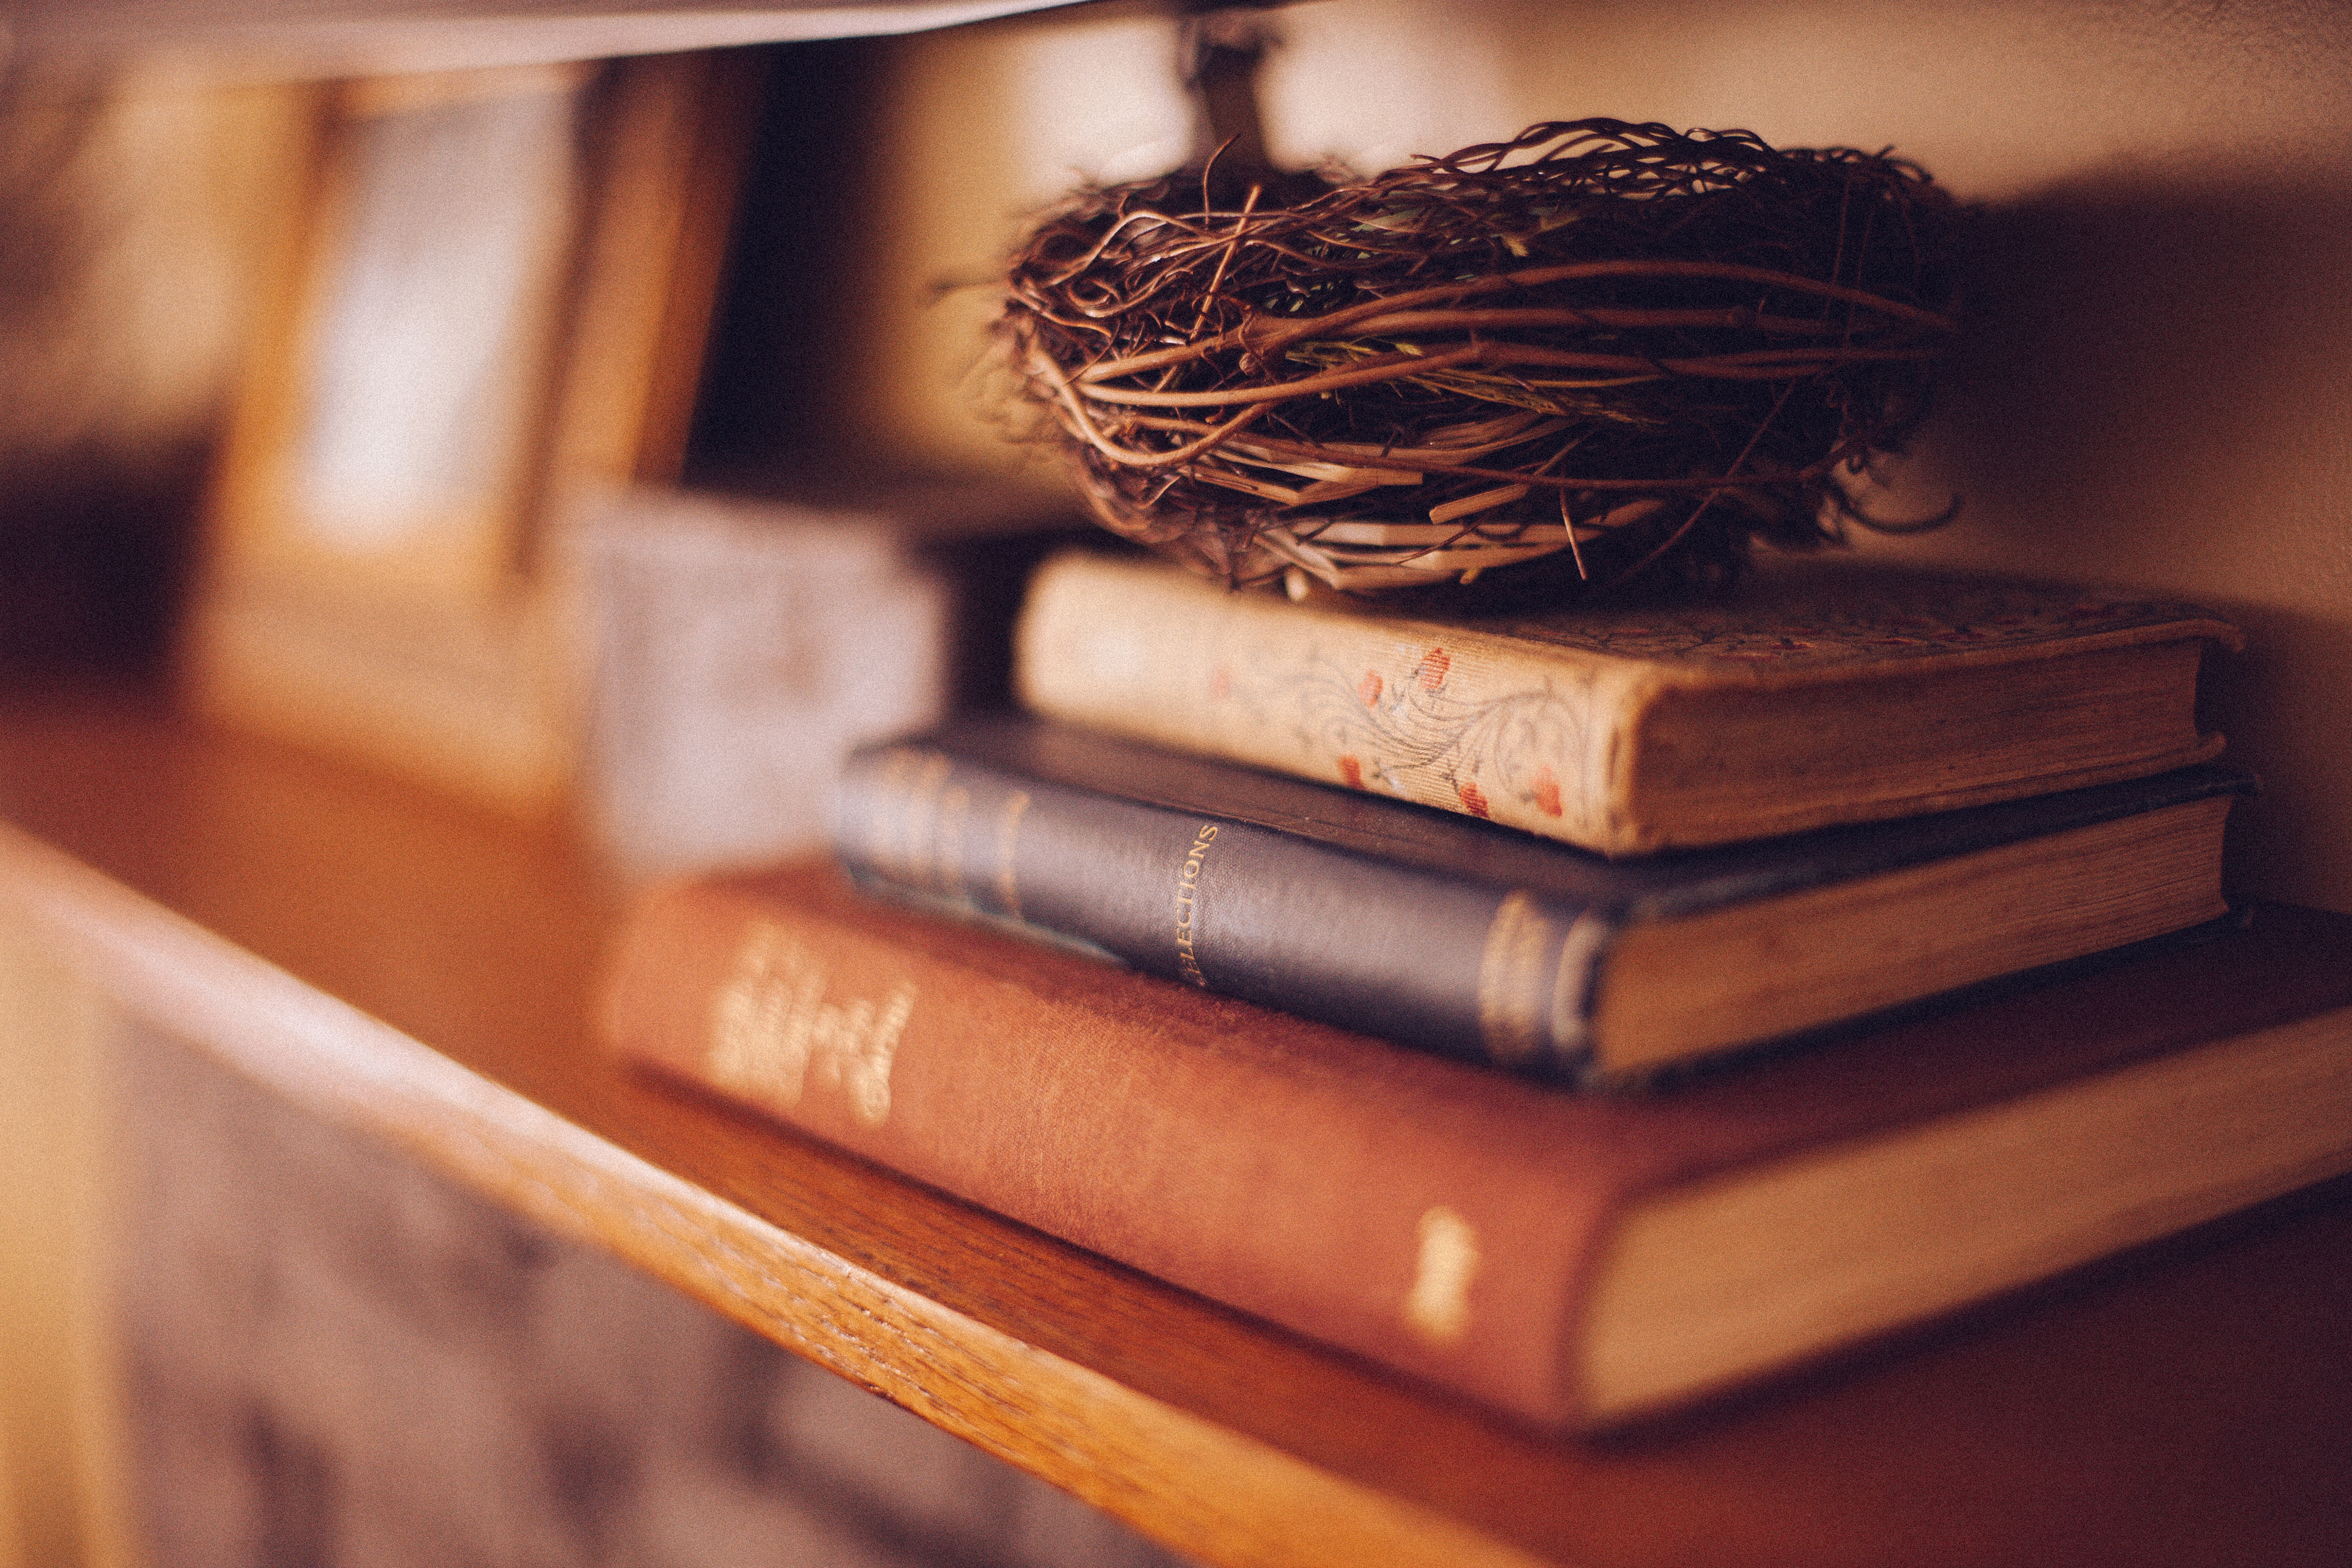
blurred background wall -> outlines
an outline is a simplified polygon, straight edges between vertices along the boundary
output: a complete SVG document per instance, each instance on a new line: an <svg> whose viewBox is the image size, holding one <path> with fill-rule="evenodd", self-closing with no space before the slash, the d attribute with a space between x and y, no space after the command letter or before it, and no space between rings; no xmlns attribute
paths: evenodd
<svg viewBox="0 0 2352 1568"><path fill-rule="evenodd" d="M225 85L191 64L163 60L65 68L0 52L0 668L45 670L152 660L162 652L170 609L189 563L190 523L226 389L239 360L255 284L288 178L286 121L299 101L278 88Z"/></svg>
<svg viewBox="0 0 2352 1568"><path fill-rule="evenodd" d="M284 93L273 89L232 86L170 62L64 69L0 54L0 701L26 683L107 679L153 666L166 648L169 612L191 558L193 513L272 221ZM10 923L0 922L0 1565L123 1565L138 1561L120 1473L108 1282L112 1261L104 1043L111 1027L98 1000Z"/></svg>

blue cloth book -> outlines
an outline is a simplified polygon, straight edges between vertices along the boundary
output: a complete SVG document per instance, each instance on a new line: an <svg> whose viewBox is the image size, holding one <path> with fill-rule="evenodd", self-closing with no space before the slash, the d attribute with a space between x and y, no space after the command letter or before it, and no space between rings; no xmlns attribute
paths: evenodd
<svg viewBox="0 0 2352 1568"><path fill-rule="evenodd" d="M991 714L854 754L840 783L835 845L849 871L867 887L1077 942L1150 973L1444 1054L1586 1083L1633 1080L2195 928L2227 916L2220 873L2223 820L2250 776L2212 763L2020 801L1633 860L1616 860L1454 814L1191 756L1035 718Z"/></svg>

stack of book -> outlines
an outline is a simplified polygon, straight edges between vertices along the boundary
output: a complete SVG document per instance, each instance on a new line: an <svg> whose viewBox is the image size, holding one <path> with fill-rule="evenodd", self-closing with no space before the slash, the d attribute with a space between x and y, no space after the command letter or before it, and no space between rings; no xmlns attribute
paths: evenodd
<svg viewBox="0 0 2352 1568"><path fill-rule="evenodd" d="M2237 635L2205 611L2042 587L1789 569L1764 573L1732 600L1518 618L1428 619L1318 595L1229 594L1153 564L1078 555L1050 563L1033 586L1017 651L1025 715L982 717L855 754L841 783L837 850L863 893L825 863L672 885L642 904L610 976L606 1026L629 1056L968 1199L1303 1334L1547 1426L1612 1425L1858 1342L2352 1168L2352 920L2287 909L2232 916L2221 888L2223 819L2248 779L2219 765L2193 715L2200 652Z"/></svg>

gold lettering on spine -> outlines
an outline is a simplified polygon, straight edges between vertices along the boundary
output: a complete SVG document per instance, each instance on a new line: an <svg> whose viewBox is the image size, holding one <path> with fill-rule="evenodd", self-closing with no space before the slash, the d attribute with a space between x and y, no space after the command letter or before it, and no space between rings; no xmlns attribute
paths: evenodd
<svg viewBox="0 0 2352 1568"><path fill-rule="evenodd" d="M1181 972L1187 982L1205 989L1207 983L1197 961L1194 943L1197 894L1208 848L1220 834L1216 824L1204 824L1199 829L1180 870L1176 898L1176 948Z"/></svg>
<svg viewBox="0 0 2352 1568"><path fill-rule="evenodd" d="M887 778L891 785L895 833L885 829L886 841L892 840L887 861L898 879L910 888L933 891L937 887L940 821L944 791L950 766L948 757L936 752L910 749L893 756Z"/></svg>
<svg viewBox="0 0 2352 1568"><path fill-rule="evenodd" d="M897 985L880 1004L868 997L826 1002L827 971L777 925L761 921L748 930L730 975L713 994L709 1020L709 1067L716 1081L785 1110L797 1106L808 1083L845 1093L856 1121L869 1128L883 1125L891 1106L890 1076L897 1050L918 996L912 986Z"/></svg>
<svg viewBox="0 0 2352 1568"><path fill-rule="evenodd" d="M1025 791L1014 790L1004 799L997 823L994 889L1002 913L1014 920L1023 919L1017 878L1017 854L1020 827L1032 801Z"/></svg>
<svg viewBox="0 0 2352 1568"><path fill-rule="evenodd" d="M1580 914L1571 925L1562 944L1553 997L1551 1030L1554 1052L1564 1060L1586 1056L1591 1047L1589 1023L1594 999L1591 994L1597 965L1616 931L1612 921L1590 911Z"/></svg>
<svg viewBox="0 0 2352 1568"><path fill-rule="evenodd" d="M933 819L932 857L935 887L943 896L959 902L969 901L963 872L965 826L970 806L970 792L961 784L942 788Z"/></svg>
<svg viewBox="0 0 2352 1568"><path fill-rule="evenodd" d="M757 921L747 932L730 977L714 994L710 1020L712 1072L721 1082L789 1108L798 1102L806 1063L809 1034L823 991L824 972L809 963L802 950L777 925Z"/></svg>
<svg viewBox="0 0 2352 1568"><path fill-rule="evenodd" d="M853 1114L863 1126L877 1129L887 1121L890 1108L890 1076L898 1046L915 1003L914 989L902 985L895 988L871 1031L860 1042L845 1076Z"/></svg>
<svg viewBox="0 0 2352 1568"><path fill-rule="evenodd" d="M864 823L864 848L878 867L890 876L904 879L908 870L907 859L907 838L914 781L921 767L923 753L898 746L884 753L880 763L878 782Z"/></svg>
<svg viewBox="0 0 2352 1568"><path fill-rule="evenodd" d="M1475 1230L1459 1213L1443 1205L1432 1206L1422 1215L1418 1227L1419 1248L1413 1279L1402 1309L1404 1321L1419 1337L1434 1345L1446 1346L1460 1342L1470 1318L1469 1292L1482 1258Z"/></svg>
<svg viewBox="0 0 2352 1568"><path fill-rule="evenodd" d="M1477 1009L1481 1036L1490 1058L1498 1063L1518 1065L1536 1059L1550 1048L1555 973L1547 963L1552 947L1553 928L1527 890L1515 889L1504 898L1490 923L1483 951L1477 989Z"/></svg>

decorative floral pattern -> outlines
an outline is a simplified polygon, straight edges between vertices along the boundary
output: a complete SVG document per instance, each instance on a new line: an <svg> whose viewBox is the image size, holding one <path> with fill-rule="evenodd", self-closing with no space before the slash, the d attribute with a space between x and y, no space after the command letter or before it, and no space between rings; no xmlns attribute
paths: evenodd
<svg viewBox="0 0 2352 1568"><path fill-rule="evenodd" d="M2028 663L2143 642L2238 641L2236 631L2204 609L2077 588L1879 573L1811 562L1764 573L1732 600L1564 612L1543 617L1422 620L1326 595L1298 605L1267 593L1226 593L1159 568L1068 558L1040 576L1024 637L1024 693L1038 709L1066 720L1454 811L1618 854L1645 850L1669 840L1636 811L1628 748L1637 719L1664 686L1755 691L1897 673L1905 684L1930 665ZM1791 809L1755 831L1787 831L1826 819ZM2187 760L2201 742L2184 731L2179 750L2154 756L2152 767Z"/></svg>

